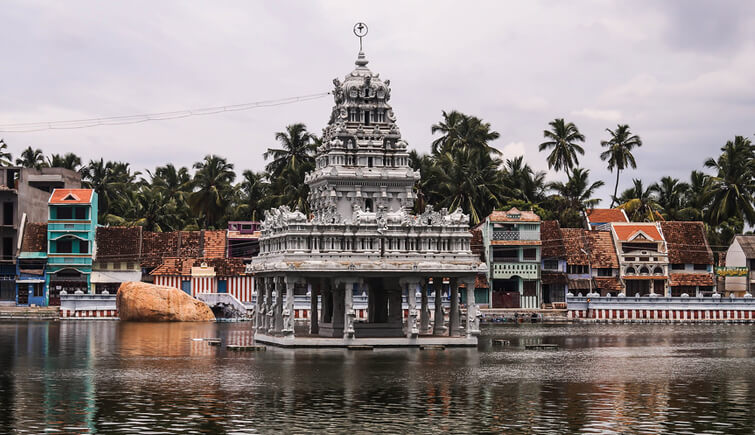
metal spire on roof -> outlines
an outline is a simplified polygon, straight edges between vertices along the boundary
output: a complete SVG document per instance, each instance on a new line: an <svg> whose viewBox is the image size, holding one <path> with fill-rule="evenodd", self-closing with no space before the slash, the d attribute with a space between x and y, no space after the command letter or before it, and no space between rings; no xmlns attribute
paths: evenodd
<svg viewBox="0 0 755 435"><path fill-rule="evenodd" d="M368 62L363 52L363 43L362 39L366 36L368 32L368 28L366 24L362 22L359 22L354 25L353 30L354 34L359 38L359 52L357 61L354 63L358 66L366 66Z"/></svg>

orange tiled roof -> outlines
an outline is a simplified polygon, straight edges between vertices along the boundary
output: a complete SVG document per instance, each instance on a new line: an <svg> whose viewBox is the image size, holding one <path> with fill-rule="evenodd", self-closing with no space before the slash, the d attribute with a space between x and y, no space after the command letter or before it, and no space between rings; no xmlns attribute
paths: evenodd
<svg viewBox="0 0 755 435"><path fill-rule="evenodd" d="M652 241L663 241L663 238L654 223L635 223L637 224L619 225L613 225L612 227L617 236L620 241L628 241L638 233L641 231Z"/></svg>
<svg viewBox="0 0 755 435"><path fill-rule="evenodd" d="M592 267L597 268L619 268L619 263L614 244L613 239L610 233L606 231L587 231L587 235L589 246L589 252L591 255L591 259Z"/></svg>
<svg viewBox="0 0 755 435"><path fill-rule="evenodd" d="M54 189L48 202L50 204L90 204L93 194L93 189ZM65 199L69 197L69 194L71 199Z"/></svg>
<svg viewBox="0 0 755 435"><path fill-rule="evenodd" d="M507 211L493 211L489 216L489 220L492 222L540 222L541 220L537 214L531 211L521 211L514 207ZM519 217L512 217L517 216Z"/></svg>
<svg viewBox="0 0 755 435"><path fill-rule="evenodd" d="M565 249L567 263L570 265L589 265L589 259L585 253L587 250L585 245L587 240L586 234L589 231L579 228L561 228L561 234L563 238L563 242Z"/></svg>
<svg viewBox="0 0 755 435"><path fill-rule="evenodd" d="M23 233L21 252L47 252L47 223L27 223Z"/></svg>
<svg viewBox="0 0 755 435"><path fill-rule="evenodd" d="M245 270L245 266L242 259L238 258L184 258L168 257L163 260L162 264L153 270L150 274L153 275L176 276L190 276L192 271L192 267L199 267L204 261L209 267L213 267L217 277L244 275Z"/></svg>
<svg viewBox="0 0 755 435"><path fill-rule="evenodd" d="M670 286L713 286L713 278L712 274L706 273L670 273Z"/></svg>
<svg viewBox="0 0 755 435"><path fill-rule="evenodd" d="M667 222L661 222L661 229L668 246L669 263L706 264L713 264L713 254L708 244L702 222L682 222L671 221Z"/></svg>
<svg viewBox="0 0 755 435"><path fill-rule="evenodd" d="M586 215L589 223L594 223L624 222L629 222L623 210L614 208L612 209L590 209L586 210Z"/></svg>
<svg viewBox="0 0 755 435"><path fill-rule="evenodd" d="M600 294L604 295L608 292L617 292L623 290L623 287L618 277L595 277L594 280L596 284L597 288L601 290Z"/></svg>
<svg viewBox="0 0 755 435"><path fill-rule="evenodd" d="M226 251L226 231L224 230L210 231L208 230L204 232L204 256L211 258L221 258L225 257Z"/></svg>
<svg viewBox="0 0 755 435"><path fill-rule="evenodd" d="M560 226L558 220L549 220L541 222L540 232L542 244L542 252L541 256L545 259L550 258L563 258L565 255L565 249Z"/></svg>

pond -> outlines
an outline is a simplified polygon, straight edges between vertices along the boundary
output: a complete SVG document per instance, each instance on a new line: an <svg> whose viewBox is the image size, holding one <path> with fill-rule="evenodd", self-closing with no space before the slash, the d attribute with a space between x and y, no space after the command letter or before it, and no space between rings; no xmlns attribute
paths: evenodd
<svg viewBox="0 0 755 435"><path fill-rule="evenodd" d="M114 321L0 322L0 427L18 432L37 433L48 431L104 433L131 432L171 433L192 431L216 433L235 432L489 432L548 433L561 432L752 433L755 422L755 335L753 325L537 325L501 326L485 329L478 349L419 350L415 349L376 349L368 352L336 349L293 350L268 347L266 352L235 352L194 339L220 337L225 344L248 343L251 337L250 323L131 323ZM525 344L558 344L559 350L525 350ZM492 345L492 337L509 341L506 346Z"/></svg>

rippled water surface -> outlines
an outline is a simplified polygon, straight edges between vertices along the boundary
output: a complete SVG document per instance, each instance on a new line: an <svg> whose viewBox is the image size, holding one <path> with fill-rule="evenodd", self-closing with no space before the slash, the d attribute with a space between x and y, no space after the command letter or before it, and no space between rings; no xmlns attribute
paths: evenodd
<svg viewBox="0 0 755 435"><path fill-rule="evenodd" d="M191 339L220 336L228 344L245 342L250 338L249 324L141 324L105 321L68 321L60 322L0 322L0 431L39 433L44 431L113 433L118 432L343 432L566 432L753 433L755 426L755 333L752 325L532 325L487 329L478 349L417 350L403 349L364 351L328 350L287 350L268 347L266 352L234 352ZM524 344L549 343L561 345L559 350L524 350ZM510 340L509 346L491 346L492 337Z"/></svg>

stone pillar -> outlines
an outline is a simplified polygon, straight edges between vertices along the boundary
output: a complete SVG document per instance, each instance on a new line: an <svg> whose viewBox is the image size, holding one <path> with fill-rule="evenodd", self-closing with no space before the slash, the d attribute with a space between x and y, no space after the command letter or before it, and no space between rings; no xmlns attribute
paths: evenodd
<svg viewBox="0 0 755 435"><path fill-rule="evenodd" d="M334 330L336 325L337 314L340 314L340 320L342 323L344 339L350 339L354 338L354 331L355 311L353 308L353 290L356 285L361 285L362 283L360 279L348 278L336 279L335 284L339 290L343 292L340 299L342 309L340 313L334 313Z"/></svg>
<svg viewBox="0 0 755 435"><path fill-rule="evenodd" d="M256 277L255 279L256 283L255 284L257 294L256 297L256 306L255 325L256 331L262 332L266 331L265 323L266 321L266 306L267 300L265 290L265 279L262 277Z"/></svg>
<svg viewBox="0 0 755 435"><path fill-rule="evenodd" d="M459 285L457 278L450 278L450 300L449 327L449 336L453 337L455 336L459 336L460 328L460 317L458 283Z"/></svg>
<svg viewBox="0 0 755 435"><path fill-rule="evenodd" d="M427 287L427 279L423 278L421 282L421 294L420 317L420 334L429 334L429 322L430 324L429 313Z"/></svg>
<svg viewBox="0 0 755 435"><path fill-rule="evenodd" d="M479 322L480 312L475 300L475 281L474 277L463 279L466 287L467 321L466 332L467 337L477 336L480 332L479 327Z"/></svg>
<svg viewBox="0 0 755 435"><path fill-rule="evenodd" d="M435 277L433 280L433 284L435 300L435 307L433 327L433 335L437 336L445 334L446 329L444 325L444 317L442 299L442 277Z"/></svg>
<svg viewBox="0 0 755 435"><path fill-rule="evenodd" d="M407 293L408 313L406 324L406 334L407 338L415 338L419 335L418 323L417 325L418 316L416 294L417 290L421 287L421 282L415 278L401 279L400 284L402 288L406 288Z"/></svg>
<svg viewBox="0 0 755 435"><path fill-rule="evenodd" d="M274 277L265 277L266 299L266 310L265 329L267 333L272 333L274 330L274 301L273 297L274 287Z"/></svg>
<svg viewBox="0 0 755 435"><path fill-rule="evenodd" d="M318 296L320 292L321 284L321 279L315 279L315 286L310 283L308 284L308 288L310 296L310 305L309 328L309 333L316 336L319 332L318 313Z"/></svg>
<svg viewBox="0 0 755 435"><path fill-rule="evenodd" d="M285 283L281 277L277 277L274 279L276 296L275 302L274 329L275 333L280 333L284 329L283 320L283 303L284 289Z"/></svg>
<svg viewBox="0 0 755 435"><path fill-rule="evenodd" d="M283 279L283 287L285 290L285 299L281 299L282 303L285 302L285 307L281 311L283 320L281 332L282 332L287 336L293 336L294 334L295 317L294 302L294 291L296 282L294 278L290 276L285 276Z"/></svg>

